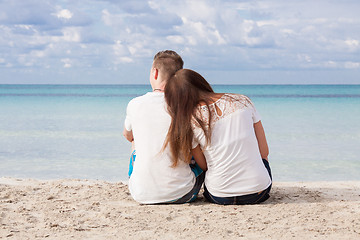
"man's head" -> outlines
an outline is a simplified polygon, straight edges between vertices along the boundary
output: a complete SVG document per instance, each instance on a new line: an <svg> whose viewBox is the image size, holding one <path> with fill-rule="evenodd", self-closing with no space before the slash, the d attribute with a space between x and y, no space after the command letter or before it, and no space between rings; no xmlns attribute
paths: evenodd
<svg viewBox="0 0 360 240"><path fill-rule="evenodd" d="M152 85L159 85L161 82L161 85L165 85L167 80L179 70L183 68L183 63L184 65L182 58L175 51L169 50L164 50L166 51L161 51L157 53L154 57L153 63L151 71L150 81ZM161 80L158 82L154 82L151 80Z"/></svg>

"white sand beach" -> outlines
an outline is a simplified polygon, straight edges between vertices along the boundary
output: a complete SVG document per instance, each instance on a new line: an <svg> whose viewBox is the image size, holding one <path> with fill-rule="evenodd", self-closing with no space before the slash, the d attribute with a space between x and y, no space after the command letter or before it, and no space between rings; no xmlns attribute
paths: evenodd
<svg viewBox="0 0 360 240"><path fill-rule="evenodd" d="M58 180L44 181L29 179L0 178L0 239L360 239L360 182L274 182L270 199L259 205L237 206L221 206L206 202L201 193L199 199L195 203L180 205L141 205L132 200L126 184L101 181L75 180Z"/></svg>

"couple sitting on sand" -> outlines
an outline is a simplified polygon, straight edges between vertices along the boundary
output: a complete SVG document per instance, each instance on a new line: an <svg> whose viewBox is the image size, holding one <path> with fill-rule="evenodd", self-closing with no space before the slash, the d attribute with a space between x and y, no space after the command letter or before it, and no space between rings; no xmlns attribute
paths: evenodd
<svg viewBox="0 0 360 240"><path fill-rule="evenodd" d="M207 81L197 72L187 69L183 69L183 59L174 51L167 50L159 52L155 55L150 73L150 81L153 91L132 100L128 104L125 122L124 137L133 144L133 152L130 159L129 176L129 189L132 197L138 202L143 204L174 203L188 203L195 200L204 182L204 196L209 202L226 205L231 204L253 204L260 203L269 198L269 194L272 184L271 172L268 161L268 147L264 132L259 115L250 99L244 95L223 93L215 93Z"/></svg>

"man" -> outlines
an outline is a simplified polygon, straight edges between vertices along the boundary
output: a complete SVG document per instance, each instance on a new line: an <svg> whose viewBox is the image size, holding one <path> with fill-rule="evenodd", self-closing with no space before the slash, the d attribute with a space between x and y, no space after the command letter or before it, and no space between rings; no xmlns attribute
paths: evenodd
<svg viewBox="0 0 360 240"><path fill-rule="evenodd" d="M135 145L136 149L132 154L130 167L133 167L133 172L129 171L129 189L133 199L143 204L166 203L181 203L190 202L195 199L204 179L204 173L196 174L196 171L193 172L189 165L182 161L176 167L172 167L172 160L170 151L168 147L164 148L164 142L171 122L171 118L167 111L167 108L164 96L164 89L167 82L176 71L183 68L183 60L176 52L169 50L159 52L155 55L150 73L150 81L153 91L139 97L133 99L129 102L124 127L124 137Z"/></svg>

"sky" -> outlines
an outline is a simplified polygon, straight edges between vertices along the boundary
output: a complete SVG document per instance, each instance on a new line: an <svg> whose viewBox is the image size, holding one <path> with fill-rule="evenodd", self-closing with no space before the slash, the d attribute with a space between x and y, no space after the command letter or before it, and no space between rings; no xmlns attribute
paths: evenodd
<svg viewBox="0 0 360 240"><path fill-rule="evenodd" d="M200 73L212 84L360 84L360 0L266 0L262 1L250 0L155 0L150 1L142 0L122 1L110 0L0 0L0 84L149 84L149 73L153 57L158 51L168 49L174 50L180 54L184 60L184 67L192 69Z"/></svg>

